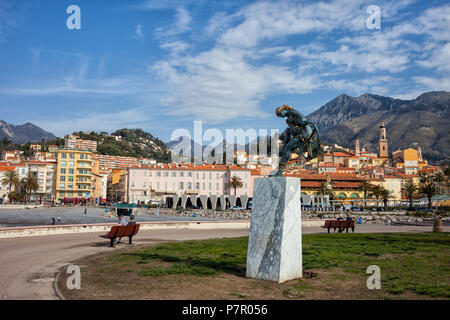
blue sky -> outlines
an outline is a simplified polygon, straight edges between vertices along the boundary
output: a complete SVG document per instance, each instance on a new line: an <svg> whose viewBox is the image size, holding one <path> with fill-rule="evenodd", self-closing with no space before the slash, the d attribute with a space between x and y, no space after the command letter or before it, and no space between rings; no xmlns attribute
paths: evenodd
<svg viewBox="0 0 450 320"><path fill-rule="evenodd" d="M0 119L15 124L31 122L60 136L79 130L110 131L124 127L144 129L167 142L173 130L181 128L193 129L193 120L202 120L204 128L284 128L283 120L274 116L275 107L287 103L307 115L341 93L357 96L367 92L411 100L424 92L450 89L450 6L447 1L421 1L407 0L385 1L232 1L70 0L0 0ZM74 3L81 8L81 30L68 30L66 8ZM366 21L371 14L366 11L369 5L378 5L381 11L380 29L367 29Z"/></svg>

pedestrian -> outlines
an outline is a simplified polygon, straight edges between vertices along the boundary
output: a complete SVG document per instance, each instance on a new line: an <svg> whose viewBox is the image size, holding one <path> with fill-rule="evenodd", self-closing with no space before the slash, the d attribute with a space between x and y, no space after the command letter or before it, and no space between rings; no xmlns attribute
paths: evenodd
<svg viewBox="0 0 450 320"><path fill-rule="evenodd" d="M118 216L119 219L118 224L121 226L126 226L127 224L127 223L123 216L121 215ZM117 243L121 243L122 236L121 238L120 236L116 242Z"/></svg>
<svg viewBox="0 0 450 320"><path fill-rule="evenodd" d="M136 225L135 217L134 215L130 215L130 220L127 225Z"/></svg>
<svg viewBox="0 0 450 320"><path fill-rule="evenodd" d="M62 217L58 216L58 221L59 225L61 222L61 218Z"/></svg>
<svg viewBox="0 0 450 320"><path fill-rule="evenodd" d="M118 218L119 219L118 224L122 226L126 226L127 224L126 220L125 219L122 215L119 215Z"/></svg>
<svg viewBox="0 0 450 320"><path fill-rule="evenodd" d="M56 220L55 217L52 217L50 223L53 225L55 225Z"/></svg>
<svg viewBox="0 0 450 320"><path fill-rule="evenodd" d="M87 212L87 208L84 209L84 213L86 216Z"/></svg>

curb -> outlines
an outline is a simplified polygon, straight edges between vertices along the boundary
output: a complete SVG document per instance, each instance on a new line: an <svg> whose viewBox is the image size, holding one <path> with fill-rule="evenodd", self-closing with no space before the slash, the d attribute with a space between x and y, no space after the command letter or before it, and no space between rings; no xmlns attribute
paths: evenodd
<svg viewBox="0 0 450 320"><path fill-rule="evenodd" d="M49 225L16 227L6 227L0 228L0 239L7 238L38 236L43 236L63 234L77 234L91 232L108 232L112 226L116 225L118 223L101 223L97 224L83 224L61 225ZM222 221L167 221L145 222L140 222L141 230L170 229L188 228L189 229L238 229L242 228L247 229L250 227L250 220L240 220L226 221L220 220Z"/></svg>
<svg viewBox="0 0 450 320"><path fill-rule="evenodd" d="M67 300L60 290L59 289L58 284L60 275L62 272L67 266L68 265L66 265L56 272L55 275L53 283L53 287L55 291L56 295L59 300Z"/></svg>

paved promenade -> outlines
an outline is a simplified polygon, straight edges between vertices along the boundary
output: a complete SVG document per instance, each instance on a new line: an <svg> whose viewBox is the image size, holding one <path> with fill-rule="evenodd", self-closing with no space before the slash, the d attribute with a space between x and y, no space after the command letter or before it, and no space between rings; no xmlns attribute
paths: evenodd
<svg viewBox="0 0 450 320"><path fill-rule="evenodd" d="M107 246L108 242L104 239L100 238L98 233L90 233L56 235L16 238L0 239L0 299L57 299L53 287L53 278L57 270L75 260L87 255L115 250ZM227 229L205 230L183 229L161 229L159 230L144 230L132 241L137 245L155 243L165 240L182 240L248 236L249 229ZM431 227L368 225L358 226L355 231L361 233L384 232L422 232L431 231ZM303 228L303 233L325 233L325 229L318 227ZM450 232L450 227L444 227L444 231ZM116 247L118 248L128 246L124 244Z"/></svg>
<svg viewBox="0 0 450 320"><path fill-rule="evenodd" d="M104 218L105 208L87 207L87 214L84 214L85 207L78 206L74 207L46 207L26 209L17 209L5 208L0 205L0 227L28 226L39 225L49 225L52 217L56 218L61 217L61 224L84 224L107 223L117 222L117 217ZM155 209L148 210L149 214L137 216L137 221L142 222L165 221L216 221L220 219L201 217L189 217L169 215L163 215L157 216L154 213Z"/></svg>

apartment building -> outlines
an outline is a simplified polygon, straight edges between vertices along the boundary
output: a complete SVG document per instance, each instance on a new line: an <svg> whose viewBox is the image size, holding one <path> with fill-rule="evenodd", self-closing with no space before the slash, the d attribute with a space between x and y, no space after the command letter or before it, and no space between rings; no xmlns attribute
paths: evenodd
<svg viewBox="0 0 450 320"><path fill-rule="evenodd" d="M15 161L19 162L20 161L20 157L22 153L22 152L18 150L14 150L12 151L6 151L2 152L2 154L1 159L4 161Z"/></svg>
<svg viewBox="0 0 450 320"><path fill-rule="evenodd" d="M95 203L106 201L107 197L107 193L108 179L109 172L107 171L102 171L94 170L92 179L93 181L93 194L92 196Z"/></svg>
<svg viewBox="0 0 450 320"><path fill-rule="evenodd" d="M69 136L65 138L65 147L67 148L71 148L83 150L88 150L92 152L97 152L97 141L79 139L78 137L74 136Z"/></svg>
<svg viewBox="0 0 450 320"><path fill-rule="evenodd" d="M252 194L251 169L244 168L233 165L210 165L180 164L162 164L152 166L128 168L126 177L122 176L123 183L126 183L126 192L125 201L130 203L147 202L151 200L155 195L160 197L167 204L170 197L172 205L176 205L178 201L184 206L190 202L193 205L213 207L217 206L217 200L222 197L221 206L225 206L226 195L230 205L240 204L242 206L246 205L249 198ZM235 176L239 177L242 183L242 188L233 189L228 187L228 182Z"/></svg>
<svg viewBox="0 0 450 320"><path fill-rule="evenodd" d="M29 199L32 201L54 201L54 196L56 183L56 179L57 161L29 161L25 163L28 165L28 169L32 176L36 178L38 182L39 188L35 193L31 194Z"/></svg>
<svg viewBox="0 0 450 320"><path fill-rule="evenodd" d="M107 155L103 155L95 154L94 157L95 160L99 161L99 166L100 170L119 169L124 169L130 167L138 166L139 164L139 159L134 157L111 156Z"/></svg>
<svg viewBox="0 0 450 320"><path fill-rule="evenodd" d="M8 162L4 161L6 162L0 162L0 181L3 179L4 174L8 171L9 171L13 170L17 172L20 181L26 177L28 173L28 166L24 163ZM1 198L3 202L5 202L8 194L12 191L20 191L20 186L14 187L13 185L12 190L11 190L9 185L4 185L0 183L0 198Z"/></svg>
<svg viewBox="0 0 450 320"><path fill-rule="evenodd" d="M68 149L59 149L57 155L56 191L56 200L70 202L85 199L90 199L93 195L93 177L94 160L92 156L92 153L86 150Z"/></svg>

